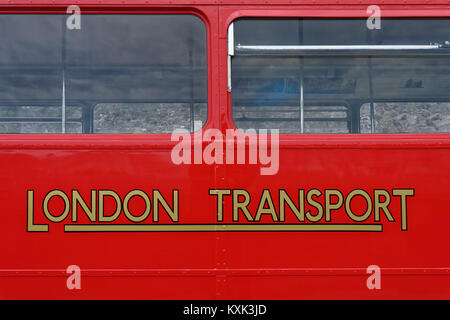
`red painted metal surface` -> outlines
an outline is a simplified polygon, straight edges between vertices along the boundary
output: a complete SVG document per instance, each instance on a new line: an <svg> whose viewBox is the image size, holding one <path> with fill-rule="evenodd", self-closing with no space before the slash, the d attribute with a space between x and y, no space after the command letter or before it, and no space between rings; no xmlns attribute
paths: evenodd
<svg viewBox="0 0 450 320"><path fill-rule="evenodd" d="M450 242L448 238L450 182L450 134L431 135L311 135L307 136L285 135L280 136L280 162L278 175L261 176L257 165L174 165L170 157L173 144L169 135L0 135L0 298L5 299L260 299L450 299ZM296 200L298 189L339 189L346 196L352 189L362 189L371 194L377 189L412 188L416 194L408 200L408 230L401 230L400 198L393 198L391 205L395 222L390 222L381 214L382 232L235 232L65 232L64 225L71 222L50 223L48 232L27 232L27 190L34 190L34 224L44 223L42 204L44 195L57 188L68 194L75 189L88 200L91 190L112 189L123 198L130 190L141 189L150 194L156 188L166 197L175 189L179 190L179 224L217 224L217 206L215 197L208 195L208 189L246 189L251 196L250 211L254 216L263 189L269 189L278 208L278 191L283 188ZM78 1L82 12L193 13L203 18L208 30L208 122L205 128L234 128L231 118L231 96L227 91L226 29L231 20L243 16L259 16L366 17L366 5L374 1L270 1L208 1ZM446 1L385 1L381 7L386 16L450 16L450 6ZM0 13L25 12L65 12L65 6L73 1L11 1L1 0ZM381 290L369 290L366 285L367 276L366 267L377 264L381 269ZM81 290L68 290L66 269L70 264L81 267ZM224 201L224 222L231 219L231 201L229 197ZM344 221L343 210L333 212L334 221ZM274 223L269 215L263 215L260 223ZM286 212L286 223L295 223L293 214ZM168 217L161 214L160 224L170 224ZM374 223L372 215L367 222Z"/></svg>

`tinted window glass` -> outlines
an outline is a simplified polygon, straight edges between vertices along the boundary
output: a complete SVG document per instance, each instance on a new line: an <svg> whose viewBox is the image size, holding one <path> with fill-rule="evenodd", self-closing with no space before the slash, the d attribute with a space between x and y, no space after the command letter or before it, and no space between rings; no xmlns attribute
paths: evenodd
<svg viewBox="0 0 450 320"><path fill-rule="evenodd" d="M61 118L62 116L62 110L61 106L55 106L43 105L39 106L31 105L29 106L17 105L0 106L0 133L7 133L60 133L62 128ZM66 116L65 114L66 123L65 125L67 133L82 133L82 108L75 106L66 106Z"/></svg>
<svg viewBox="0 0 450 320"><path fill-rule="evenodd" d="M381 19L382 30L368 30L365 19L242 19L235 22L235 55L232 59L232 93L233 119L238 128L258 128L278 129L283 133L367 133L367 121L375 128L372 132L397 133L450 132L450 115L447 111L450 98L450 53L444 42L450 38L450 19ZM264 51L264 47L255 51L238 50L239 46L298 45L348 45L350 50L352 45L429 45L435 41L444 45L436 50L414 50L413 54L409 52L372 51L368 54L363 52L343 51L337 54L320 48L313 53L276 51ZM425 110L440 114L439 123L434 128L430 121L420 120L410 123L407 129L398 127L387 121L375 123L377 117L386 117L388 113L382 111L381 105L399 109L399 101L410 119L420 119L419 113Z"/></svg>
<svg viewBox="0 0 450 320"><path fill-rule="evenodd" d="M179 103L175 104L159 103L133 103L129 104L103 103L94 107L94 133L114 133L118 132L125 133L149 133L153 132L170 133L177 129L183 129L189 131L192 127L194 132L202 128L204 121L201 116L206 114L206 104L197 104L190 105Z"/></svg>
<svg viewBox="0 0 450 320"><path fill-rule="evenodd" d="M4 44L0 49L0 103L9 109L7 114L0 114L1 121L11 122L7 130L0 126L0 133L168 133L179 127L192 131L206 122L207 82L206 27L199 18L189 15L82 15L81 29L67 30L66 25L67 16L57 15L2 15L0 19L0 36ZM41 110L45 117L29 119L20 115L23 109L31 106ZM70 118L70 106L79 106L79 126L75 131L67 126L75 120ZM107 124L108 119L113 119L117 125ZM26 125L14 126L12 122ZM51 115L51 122L46 118ZM114 116L105 117L107 113Z"/></svg>

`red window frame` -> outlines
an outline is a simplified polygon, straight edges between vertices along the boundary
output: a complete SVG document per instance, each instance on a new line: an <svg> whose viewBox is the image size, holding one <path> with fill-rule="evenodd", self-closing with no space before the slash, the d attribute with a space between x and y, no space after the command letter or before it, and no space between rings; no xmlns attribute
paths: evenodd
<svg viewBox="0 0 450 320"><path fill-rule="evenodd" d="M349 4L331 5L316 4L312 5L281 6L277 5L269 6L228 6L220 8L220 37L221 83L220 94L221 115L224 120L221 124L222 130L231 129L236 129L232 119L232 92L227 92L227 33L229 25L236 19L245 17L250 18L264 17L271 18L311 17L322 18L368 18L366 11L370 4L364 5ZM424 148L435 148L450 147L450 133L414 134L283 134L279 135L280 148L344 148ZM379 5L383 17L450 17L450 5L444 5L390 5ZM322 0L316 2L327 2Z"/></svg>
<svg viewBox="0 0 450 320"><path fill-rule="evenodd" d="M206 30L207 52L207 89L208 97L207 120L201 131L213 127L218 127L219 114L217 109L212 106L219 104L214 98L218 89L218 78L217 55L212 54L217 51L218 34L217 29L218 12L216 8L210 6L148 5L147 6L126 4L122 0L120 5L113 3L116 1L109 1L110 5L99 5L92 1L77 1L82 3L75 3L81 8L81 14L137 14L141 15L164 14L174 14L194 15L204 22ZM177 143L171 141L170 134L0 134L0 148L15 149L84 149L88 148L103 149L119 148L132 149L145 149L172 148ZM0 14L67 14L67 8L74 3L60 4L49 4L44 1L36 1L34 5L4 5L5 0L0 0Z"/></svg>

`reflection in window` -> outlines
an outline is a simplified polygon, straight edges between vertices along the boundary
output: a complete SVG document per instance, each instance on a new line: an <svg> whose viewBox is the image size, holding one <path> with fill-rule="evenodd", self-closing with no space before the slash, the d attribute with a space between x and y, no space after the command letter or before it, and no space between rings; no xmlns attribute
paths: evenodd
<svg viewBox="0 0 450 320"><path fill-rule="evenodd" d="M171 133L177 129L183 129L188 131L193 127L196 132L203 127L205 119L201 116L206 114L206 104L194 104L191 109L190 104L112 104L99 104L94 109L94 133L114 133L118 132L125 133Z"/></svg>
<svg viewBox="0 0 450 320"><path fill-rule="evenodd" d="M0 49L0 103L8 112L0 110L0 133L169 133L178 128L184 128L192 132L206 122L207 110L206 27L200 19L191 15L86 15L82 20L82 30L67 30L65 26L67 15L2 15L0 21L0 35L4 44ZM77 115L72 114L73 106L78 106ZM114 125L106 122L113 121Z"/></svg>
<svg viewBox="0 0 450 320"><path fill-rule="evenodd" d="M234 114L233 117L235 123L239 124L239 129L244 130L258 128L263 128L278 129L280 133L299 133L300 119L299 107L281 106L272 106L250 107L240 106L233 109ZM348 123L349 119L349 115L347 107L339 106L304 106L304 133L349 133L349 128Z"/></svg>
<svg viewBox="0 0 450 320"><path fill-rule="evenodd" d="M450 103L395 103L390 102L386 103L374 103L374 133L429 133L450 132ZM364 104L361 109L361 133L371 133L371 119L370 104Z"/></svg>

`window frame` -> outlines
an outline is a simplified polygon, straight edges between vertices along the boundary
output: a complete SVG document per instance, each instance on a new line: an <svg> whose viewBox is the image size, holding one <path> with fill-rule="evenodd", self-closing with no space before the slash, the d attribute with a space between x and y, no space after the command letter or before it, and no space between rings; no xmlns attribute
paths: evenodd
<svg viewBox="0 0 450 320"><path fill-rule="evenodd" d="M397 133L387 134L376 134L350 133L348 134L280 134L279 141L281 148L314 148L331 149L340 148L347 149L360 148L381 149L388 148L403 149L424 147L429 148L450 148L450 133L415 133L401 134ZM221 27L220 34L224 40L222 45L225 49L221 56L224 65L222 69L222 83L221 90L226 91L227 95L221 101L227 106L223 116L225 120L223 128L237 130L232 118L232 98L227 85L228 54L227 50L228 44L228 28L232 22L239 18L362 18L367 18L367 5L349 5L342 7L324 6L320 4L292 6L280 5L273 8L261 6L243 9L237 6L231 6L221 10L221 20L225 22ZM378 5L383 13L382 17L397 18L450 18L450 8L445 6L421 4L397 6L394 2Z"/></svg>
<svg viewBox="0 0 450 320"><path fill-rule="evenodd" d="M424 56L437 54L443 56L438 50L443 50L443 54L450 58L450 46L447 41L444 43L431 43L428 45L410 45L406 44L382 45L363 45L365 44L339 45L334 44L326 45L256 45L236 44L234 22L243 18L265 19L270 18L278 19L301 18L315 18L319 19L336 18L356 18L363 19L363 17L353 16L336 17L332 16L320 16L316 17L304 16L277 16L239 15L230 21L227 30L227 90L230 96L230 101L229 110L231 114L231 121L235 129L241 130L236 125L233 115L232 84L232 59L234 56L251 57L309 57L316 58L336 56L334 51L339 52L345 52L344 55L348 57L366 57L366 51L369 58L378 56L403 57L411 55L417 55ZM295 133L281 133L281 135L312 135L316 134L323 135L345 135L354 134L358 135L365 134L381 134L375 132L375 116L374 112L376 103L390 103L390 100L382 101L378 99L362 100L357 102L359 107L352 106L348 101L344 100L344 103L336 103L336 106L341 105L347 107L347 121L349 133L308 133L304 132L306 118L304 115L304 107L308 106L304 102L302 91L300 89L300 100L299 119L300 125L299 132ZM361 127L362 119L360 115L363 105L370 104L371 133L361 133ZM392 99L392 103L397 103L401 102L410 103L420 103L421 100L426 101L430 98L419 98L418 101L408 101L401 99ZM398 134L405 134L409 135L414 134L450 134L450 132L426 133L400 133L394 132L385 134L389 135ZM418 18L429 19L432 17L388 16L384 18ZM450 99L443 101L438 101L439 99L434 103L450 103ZM270 130L270 128L256 128L256 130L263 129ZM236 51L243 51L238 55ZM443 18L439 16L433 18ZM273 121L278 121L275 117ZM267 118L266 121L272 121Z"/></svg>

